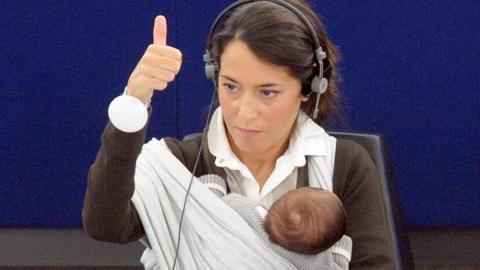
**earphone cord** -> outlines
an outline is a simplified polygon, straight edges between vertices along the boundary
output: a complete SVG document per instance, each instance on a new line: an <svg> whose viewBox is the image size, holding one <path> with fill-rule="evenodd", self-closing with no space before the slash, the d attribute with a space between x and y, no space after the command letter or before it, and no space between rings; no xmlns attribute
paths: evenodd
<svg viewBox="0 0 480 270"><path fill-rule="evenodd" d="M208 123L211 116L213 105L217 91L217 88L215 80L213 80L214 86L214 93L213 93L209 108L205 125L203 130L202 137L199 149L197 155L192 173L192 175L187 190L184 201L181 215L180 220L177 241L177 245L172 270L174 270L176 265L180 245L181 233L182 223L186 207L186 204L189 194L193 181L194 176L196 171L200 156L203 148L204 140L206 134L207 128Z"/></svg>

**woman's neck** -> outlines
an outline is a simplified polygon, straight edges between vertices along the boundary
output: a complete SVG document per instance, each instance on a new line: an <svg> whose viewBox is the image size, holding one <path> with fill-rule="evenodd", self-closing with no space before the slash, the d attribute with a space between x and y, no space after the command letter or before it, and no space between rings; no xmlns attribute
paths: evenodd
<svg viewBox="0 0 480 270"><path fill-rule="evenodd" d="M262 153L250 153L243 151L236 146L234 142L231 141L230 144L232 150L235 154L240 160L250 171L254 177L259 186L261 191L263 186L269 177L272 173L275 167L277 159L285 152L288 146L288 141L284 143L281 147L276 147L272 149L268 149Z"/></svg>
<svg viewBox="0 0 480 270"><path fill-rule="evenodd" d="M259 159L254 157L248 157L248 155L240 155L239 158L245 165L249 169L256 181L259 186L259 190L261 190L266 182L273 171L275 167L276 161L277 158L263 158Z"/></svg>

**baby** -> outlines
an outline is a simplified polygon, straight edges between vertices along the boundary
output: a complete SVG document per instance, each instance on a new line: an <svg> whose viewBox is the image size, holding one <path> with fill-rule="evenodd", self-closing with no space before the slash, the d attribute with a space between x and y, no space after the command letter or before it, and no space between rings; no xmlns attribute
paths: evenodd
<svg viewBox="0 0 480 270"><path fill-rule="evenodd" d="M320 259L321 252L326 250L339 241L344 248L351 251L351 240L347 237L343 237L346 227L346 213L340 200L334 193L318 188L298 188L288 192L278 199L267 212L263 220L259 206L244 196L232 193L226 195L226 183L222 178L212 175L206 175L198 179L208 186L210 190L241 215L253 229L263 237L279 246L272 245L272 248L290 261L300 269L315 269L321 261L322 266L331 263L331 267L326 267L321 269L343 269L348 269L348 260L343 258L333 258L325 259L326 254ZM306 256L298 256L302 254Z"/></svg>
<svg viewBox="0 0 480 270"><path fill-rule="evenodd" d="M319 188L310 188L305 187L292 190L285 194L272 205L267 214L265 220L265 229L270 237L271 241L289 250L300 253L307 254L317 254L327 249L337 242L344 235L346 227L346 214L341 202L333 192L329 192Z"/></svg>

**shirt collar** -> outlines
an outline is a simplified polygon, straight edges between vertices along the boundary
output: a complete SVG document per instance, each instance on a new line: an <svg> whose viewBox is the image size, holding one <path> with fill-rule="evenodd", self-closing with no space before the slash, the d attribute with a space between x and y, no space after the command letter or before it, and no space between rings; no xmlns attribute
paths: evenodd
<svg viewBox="0 0 480 270"><path fill-rule="evenodd" d="M290 143L289 148L295 149L297 154L302 154L306 156L323 156L327 154L325 143L329 136L324 129L317 124L306 114L302 111L300 111L297 121L296 127L294 130L290 139Z"/></svg>
<svg viewBox="0 0 480 270"><path fill-rule="evenodd" d="M326 143L329 136L322 127L319 126L302 111L300 111L296 122L296 126L290 138L289 146L285 153L280 157L278 161L282 160L294 167L300 167L305 165L306 161L305 156L322 156L326 155ZM211 153L216 157L215 164L220 167L228 167L229 169L238 170L246 167L236 156L231 149L226 134L221 107L218 107L213 115L209 126L208 135L208 145Z"/></svg>

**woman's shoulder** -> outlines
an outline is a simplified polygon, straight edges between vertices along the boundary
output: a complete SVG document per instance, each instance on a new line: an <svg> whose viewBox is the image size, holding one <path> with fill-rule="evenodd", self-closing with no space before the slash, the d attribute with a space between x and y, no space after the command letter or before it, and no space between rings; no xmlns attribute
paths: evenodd
<svg viewBox="0 0 480 270"><path fill-rule="evenodd" d="M371 156L364 147L357 143L351 140L345 139L336 139L335 162L336 166L338 161L343 161L342 163L347 161L356 163L369 162L371 161Z"/></svg>
<svg viewBox="0 0 480 270"><path fill-rule="evenodd" d="M334 167L333 180L333 187L336 194L348 188L353 188L353 186L361 185L361 182L369 182L374 180L378 175L377 169L370 155L364 147L353 141L345 139L337 139L336 146Z"/></svg>
<svg viewBox="0 0 480 270"><path fill-rule="evenodd" d="M194 161L198 153L201 143L201 136L196 136L184 140L180 140L176 138L170 137L164 137L165 142L170 150L178 159L184 163L189 163L192 161Z"/></svg>

